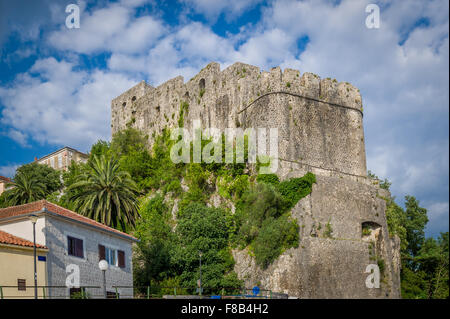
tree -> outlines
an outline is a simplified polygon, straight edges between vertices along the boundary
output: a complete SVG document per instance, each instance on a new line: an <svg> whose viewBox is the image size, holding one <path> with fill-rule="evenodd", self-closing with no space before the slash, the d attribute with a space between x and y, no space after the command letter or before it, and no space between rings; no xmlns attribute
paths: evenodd
<svg viewBox="0 0 450 319"><path fill-rule="evenodd" d="M202 286L208 288L208 292L218 292L220 287L237 288L241 287L242 283L233 273L234 261L229 245L228 247L229 232L227 231L229 227L225 211L221 209L207 206L201 203L191 203L179 210L177 221L176 233L178 236L179 242L173 251L171 261L174 268L180 275L181 282L187 287L195 287L196 283L199 278L199 251L202 251Z"/></svg>
<svg viewBox="0 0 450 319"><path fill-rule="evenodd" d="M425 239L425 234L424 230L427 223L428 222L427 211L426 209L419 206L419 203L414 196L405 196L406 218L406 222L405 226L406 230L406 237L408 244L408 249L409 253L413 256L417 256L418 253Z"/></svg>
<svg viewBox="0 0 450 319"><path fill-rule="evenodd" d="M406 227L405 227L407 219L406 220L406 215L402 207L395 203L394 198L390 198L386 199L386 203L387 201L386 210L386 217L388 229L390 236L396 235L400 238L402 257L402 259L406 257L405 253L407 250L408 244Z"/></svg>
<svg viewBox="0 0 450 319"><path fill-rule="evenodd" d="M120 158L119 162L121 169L128 172L133 180L136 182L140 189L146 189L145 180L149 175L150 170L151 166L151 157L148 151L144 148L136 148L134 147L129 149L129 153L128 153Z"/></svg>
<svg viewBox="0 0 450 319"><path fill-rule="evenodd" d="M136 251L134 264L134 279L136 286L148 286L166 280L175 274L171 271L170 258L170 252L173 247L175 238L172 230L170 210L164 201L164 198L158 194L156 196L143 202L140 207L140 217L136 223L135 236L140 239Z"/></svg>
<svg viewBox="0 0 450 319"><path fill-rule="evenodd" d="M98 140L95 144L92 145L89 155L89 159L91 162L95 156L100 157L103 155L107 158L110 154L110 143L106 141L102 140Z"/></svg>
<svg viewBox="0 0 450 319"><path fill-rule="evenodd" d="M124 155L129 154L131 150L136 149L144 149L146 145L148 137L144 135L142 131L130 127L120 131L114 134L112 140L110 147L112 153L119 158Z"/></svg>
<svg viewBox="0 0 450 319"><path fill-rule="evenodd" d="M31 178L34 178L38 181L44 185L44 191L45 195L44 197L54 192L61 190L62 184L60 176L60 172L47 165L43 164L39 164L36 162L26 164L19 167L16 172L15 179L17 175L22 174Z"/></svg>
<svg viewBox="0 0 450 319"><path fill-rule="evenodd" d="M417 264L420 271L423 272L424 292L429 299L436 298L448 298L449 294L449 288L448 284L449 276L449 241L448 232L444 233L441 233L439 238L436 240L433 238L428 238L424 241L416 259Z"/></svg>
<svg viewBox="0 0 450 319"><path fill-rule="evenodd" d="M6 203L10 206L20 205L32 202L39 200L44 199L46 195L46 188L45 184L39 181L37 177L27 173L27 172L23 171L16 173L12 183L7 185L13 186L12 188L6 191L4 196Z"/></svg>
<svg viewBox="0 0 450 319"><path fill-rule="evenodd" d="M119 226L122 230L126 230L128 226L134 227L138 214L138 208L137 199L138 191L136 185L127 172L121 171L117 160L113 158L107 160L104 155L100 157L94 156L94 160L88 164L87 171L79 176L79 180L75 183L68 187L68 191L73 191L68 199L73 202L75 210L88 217L105 224L116 228Z"/></svg>
<svg viewBox="0 0 450 319"><path fill-rule="evenodd" d="M67 170L62 173L63 184L65 188L62 194L52 194L51 196L47 196L47 200L61 206L71 210L75 210L74 203L70 199L78 191L68 188L77 182L82 174L87 172L88 165L81 162L77 163L73 160Z"/></svg>

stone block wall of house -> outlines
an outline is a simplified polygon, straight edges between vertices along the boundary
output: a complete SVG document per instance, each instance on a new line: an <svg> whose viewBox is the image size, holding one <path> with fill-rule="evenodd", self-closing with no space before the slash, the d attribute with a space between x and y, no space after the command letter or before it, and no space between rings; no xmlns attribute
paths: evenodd
<svg viewBox="0 0 450 319"><path fill-rule="evenodd" d="M114 286L133 286L132 267L132 244L131 240L119 238L102 231L79 224L73 222L69 222L56 217L47 217L45 230L46 236L46 245L49 250L47 261L48 279L48 286L66 286L66 279L69 273L66 273L66 266L72 264L78 265L80 272L80 286L95 286L102 287L103 283L102 271L99 268L99 249L98 244L108 246L125 252L125 268L121 268L112 266L106 271L107 291L115 292ZM82 239L84 244L84 258L81 258L68 255L67 242L67 235ZM69 288L49 288L49 298L69 296ZM93 298L103 298L103 289L87 288L86 291ZM121 298L133 297L133 288L117 288Z"/></svg>

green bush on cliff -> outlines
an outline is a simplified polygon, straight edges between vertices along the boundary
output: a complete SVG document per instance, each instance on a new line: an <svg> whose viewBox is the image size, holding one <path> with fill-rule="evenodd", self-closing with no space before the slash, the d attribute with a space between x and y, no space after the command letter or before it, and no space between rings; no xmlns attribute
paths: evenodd
<svg viewBox="0 0 450 319"><path fill-rule="evenodd" d="M298 247L299 239L299 227L296 221L290 217L289 211L293 208L300 199L308 195L311 191L313 182L315 184L315 177L311 172L300 178L294 178L281 182L276 175L271 174L263 175L258 175L257 179L258 183L247 191L237 203L236 208L236 215L238 231L234 242L242 248L248 245L251 251L255 256L256 263L265 268L271 263L286 249L293 247Z"/></svg>

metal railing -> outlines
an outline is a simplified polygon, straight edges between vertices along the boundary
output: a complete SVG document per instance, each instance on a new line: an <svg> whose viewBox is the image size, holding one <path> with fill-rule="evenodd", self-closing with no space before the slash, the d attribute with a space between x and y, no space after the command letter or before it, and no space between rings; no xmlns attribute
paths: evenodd
<svg viewBox="0 0 450 319"><path fill-rule="evenodd" d="M253 288L247 288L225 287L216 288L202 287L201 293L197 287L163 286L156 285L152 286L148 286L112 286L117 291L121 288L133 289L133 295L119 294L117 292L117 298L123 298L146 299L182 299L192 298L221 299L288 299L288 294L277 293L270 290L261 289L257 294L254 293Z"/></svg>
<svg viewBox="0 0 450 319"><path fill-rule="evenodd" d="M30 286L22 286L2 285L0 288L0 299L35 299L34 285ZM70 296L69 289L71 289L66 286L45 286L39 285L35 287L37 287L38 299L60 299L73 298L75 296ZM99 286L80 286L80 291L75 297L77 299L84 299L88 298L88 293L87 294L86 289L103 289ZM103 294L94 294L89 294L91 296L99 297L103 297Z"/></svg>
<svg viewBox="0 0 450 319"><path fill-rule="evenodd" d="M183 287L150 285L148 286L110 286L112 290L107 291L107 298L112 299L213 299L287 299L289 295L274 292L270 290L260 289L257 294L253 289L245 288L228 287L214 288L203 287L201 292L198 287ZM69 288L65 286L37 286L38 290L38 299L92 299L105 298L102 286L81 286L71 293ZM35 299L34 286L13 286L5 285L0 287L0 299Z"/></svg>

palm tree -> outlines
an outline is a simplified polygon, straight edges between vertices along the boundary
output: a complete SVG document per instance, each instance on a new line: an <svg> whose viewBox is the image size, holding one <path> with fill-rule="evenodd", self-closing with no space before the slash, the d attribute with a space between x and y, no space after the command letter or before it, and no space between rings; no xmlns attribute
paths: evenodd
<svg viewBox="0 0 450 319"><path fill-rule="evenodd" d="M113 158L107 159L103 155L100 157L94 156L94 160L89 162L87 171L79 176L78 181L68 187L69 201L74 202L74 209L83 215L109 226L115 227L119 224L124 231L127 225L134 227L138 215L138 203L137 199L138 191L136 185L127 172L121 171L117 160Z"/></svg>
<svg viewBox="0 0 450 319"><path fill-rule="evenodd" d="M8 205L12 206L24 204L39 200L44 199L46 195L46 186L35 177L25 173L17 173L12 182L6 185L6 187L12 187L5 192L5 198Z"/></svg>

